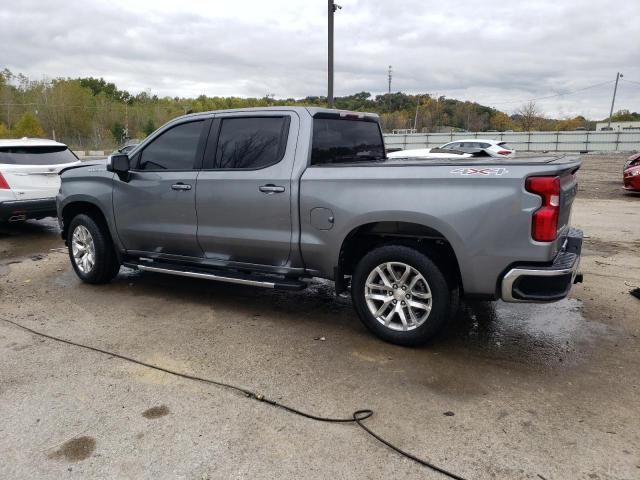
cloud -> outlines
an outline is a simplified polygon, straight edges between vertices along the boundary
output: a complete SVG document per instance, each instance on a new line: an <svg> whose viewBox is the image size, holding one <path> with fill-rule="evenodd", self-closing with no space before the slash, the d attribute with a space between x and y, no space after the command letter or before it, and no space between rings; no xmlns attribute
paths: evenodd
<svg viewBox="0 0 640 480"><path fill-rule="evenodd" d="M343 95L363 91L382 93L387 87L386 66L393 64L393 91L424 92L480 102L510 112L529 99L570 92L610 80L610 84L538 102L539 108L550 116L584 115L596 119L607 115L615 72L622 71L628 79L640 81L640 32L633 20L640 17L640 2L620 1L614 7L599 0L563 2L553 1L505 2L496 0L429 3L422 1L342 0L343 9L336 13L336 95ZM297 97L326 94L326 1L283 0L266 2L258 0L212 1L184 0L177 2L160 1L26 0L0 6L0 56L6 67L34 78L51 77L101 76L134 93L147 89L160 95L178 96L217 95ZM640 85L621 82L617 107L640 111Z"/></svg>

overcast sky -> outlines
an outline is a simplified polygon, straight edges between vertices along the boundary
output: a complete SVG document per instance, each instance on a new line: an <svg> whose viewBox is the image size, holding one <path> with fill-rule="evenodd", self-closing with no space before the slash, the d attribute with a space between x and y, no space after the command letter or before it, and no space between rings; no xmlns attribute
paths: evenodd
<svg viewBox="0 0 640 480"><path fill-rule="evenodd" d="M616 71L625 73L619 86L616 107L640 111L640 0L567 0L456 0L335 0L344 7L336 15L335 54L336 62L335 95L367 91L375 94L387 91L387 65L393 65L392 91L429 93L486 104L510 113L529 99L571 92L606 82L610 82L572 94L537 101L539 109L549 116L565 117L581 114L591 118L607 117ZM133 93L145 90L164 96L253 96L300 97L326 94L327 0L109 0L2 0L0 7L0 65L34 78L91 76L102 77Z"/></svg>

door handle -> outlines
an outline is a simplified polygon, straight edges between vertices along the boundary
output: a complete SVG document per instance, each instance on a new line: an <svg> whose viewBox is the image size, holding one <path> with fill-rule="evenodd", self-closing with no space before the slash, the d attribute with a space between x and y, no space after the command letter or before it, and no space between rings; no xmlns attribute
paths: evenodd
<svg viewBox="0 0 640 480"><path fill-rule="evenodd" d="M277 193L281 193L285 191L285 188L282 186L277 186L272 184L268 184L259 187L259 190L264 193L270 194Z"/></svg>
<svg viewBox="0 0 640 480"><path fill-rule="evenodd" d="M192 189L192 185L179 182L180 183L173 184L171 187L172 190L181 191L191 190Z"/></svg>

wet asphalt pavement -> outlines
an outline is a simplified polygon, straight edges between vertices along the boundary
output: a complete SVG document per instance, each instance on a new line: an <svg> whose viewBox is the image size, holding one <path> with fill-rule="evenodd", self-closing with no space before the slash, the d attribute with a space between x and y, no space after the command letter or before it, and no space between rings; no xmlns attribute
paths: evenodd
<svg viewBox="0 0 640 480"><path fill-rule="evenodd" d="M551 305L507 304L500 302L466 302L437 340L424 347L408 349L383 343L368 333L355 316L349 298L335 298L330 283L318 281L304 292L281 292L124 270L110 285L95 287L80 283L69 264L55 219L11 225L0 232L0 316L45 332L131 356L169 368L238 384L311 412L341 417L366 406L377 412L367 425L398 445L468 478L625 479L640 478L640 388L639 309L624 284L638 281L635 229L630 238L616 237L617 247L595 233L583 261L587 283L574 289L570 298ZM0 477L5 478L343 478L445 478L392 453L355 427L320 424L259 404L225 391L36 337L0 323L0 457ZM611 212L628 213L612 203Z"/></svg>
<svg viewBox="0 0 640 480"><path fill-rule="evenodd" d="M535 365L554 366L558 363L577 364L580 355L575 346L605 333L606 327L587 323L582 316L580 302L574 299L568 299L551 305L511 304L500 302L462 302L456 318L445 330L432 348L463 348L477 355ZM0 256L6 256L11 259L0 263L0 268L8 263L39 256L53 252L64 252L65 246L59 235L59 228L55 219L17 223L2 230L6 246L0 252ZM335 298L332 283L318 280L308 289L300 293L264 291L257 289L253 292L256 296L275 297L278 303L293 302L304 308L318 308L318 302L332 314L351 315L351 299ZM138 272L123 268L121 276L131 281L152 281L175 283L174 278ZM178 282L195 283L188 288L209 287L208 283L181 278ZM56 284L65 284L61 278Z"/></svg>

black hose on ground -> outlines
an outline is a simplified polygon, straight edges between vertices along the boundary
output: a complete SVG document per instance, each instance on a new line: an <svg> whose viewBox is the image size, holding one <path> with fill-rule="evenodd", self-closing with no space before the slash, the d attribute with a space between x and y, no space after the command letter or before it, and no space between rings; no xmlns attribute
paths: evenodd
<svg viewBox="0 0 640 480"><path fill-rule="evenodd" d="M66 344L106 355L186 379L197 381L236 391L247 397L270 405L309 419L321 422L336 423L354 423L374 438L399 454L425 467L429 468L455 480L465 480L463 477L448 471L401 449L383 438L364 425L363 421L373 416L373 410L369 409L356 410L351 417L343 418L336 418L326 417L310 414L271 399L245 388L219 381L204 378L176 371L141 361L130 357L91 346L82 344L34 330L11 320L0 319L5 322L13 325L35 335Z"/></svg>

